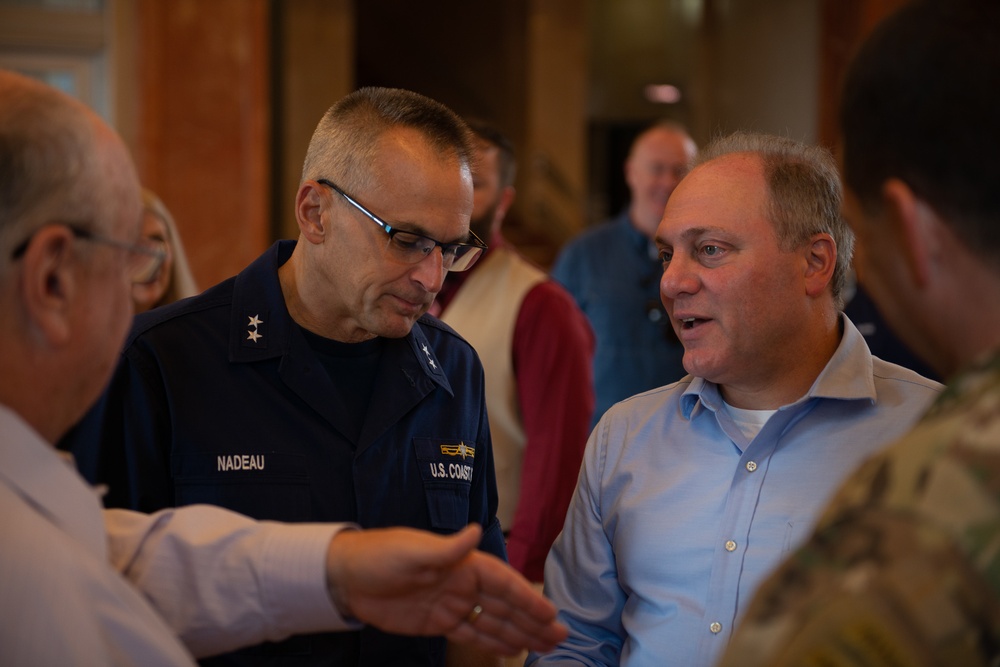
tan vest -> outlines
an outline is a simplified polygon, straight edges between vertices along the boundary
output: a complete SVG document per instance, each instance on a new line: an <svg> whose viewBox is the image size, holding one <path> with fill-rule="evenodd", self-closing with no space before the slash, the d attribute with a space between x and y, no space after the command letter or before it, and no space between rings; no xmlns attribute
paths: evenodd
<svg viewBox="0 0 1000 667"><path fill-rule="evenodd" d="M517 317L524 297L536 285L546 279L546 274L506 247L492 249L463 284L440 318L451 326L475 348L484 366L487 407L490 425L499 498L498 517L505 532L511 527L518 500L525 438L518 403L512 356L512 344Z"/></svg>

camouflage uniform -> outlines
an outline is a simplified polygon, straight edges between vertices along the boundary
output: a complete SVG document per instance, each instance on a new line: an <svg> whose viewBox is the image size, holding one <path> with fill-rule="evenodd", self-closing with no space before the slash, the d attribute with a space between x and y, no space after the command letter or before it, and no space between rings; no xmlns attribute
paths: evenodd
<svg viewBox="0 0 1000 667"><path fill-rule="evenodd" d="M863 465L842 487L826 510L812 538L762 585L719 664L736 667L804 665L819 667L850 665L931 665L968 666L1000 664L1000 436L1000 351L954 379L911 432Z"/></svg>

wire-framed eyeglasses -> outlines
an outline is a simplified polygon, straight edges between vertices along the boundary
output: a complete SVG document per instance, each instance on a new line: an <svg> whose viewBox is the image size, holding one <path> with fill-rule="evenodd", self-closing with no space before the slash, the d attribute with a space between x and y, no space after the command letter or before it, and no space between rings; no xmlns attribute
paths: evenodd
<svg viewBox="0 0 1000 667"><path fill-rule="evenodd" d="M128 274L133 284L143 284L151 282L157 277L166 259L167 255L162 245L153 241L146 241L135 244L99 235L77 224L61 223L52 223L67 227L77 239L106 245L126 250L129 254L128 267ZM24 255L32 239L38 230L34 231L30 236L14 248L11 257L15 261Z"/></svg>
<svg viewBox="0 0 1000 667"><path fill-rule="evenodd" d="M435 247L441 247L443 268L449 271L457 272L469 269L488 246L470 230L469 235L471 241L464 243L457 242L444 243L422 234L395 228L362 205L338 186L327 179L318 179L317 182L332 189L366 217L379 225L388 236L387 252L398 261L405 263L418 263L434 251Z"/></svg>

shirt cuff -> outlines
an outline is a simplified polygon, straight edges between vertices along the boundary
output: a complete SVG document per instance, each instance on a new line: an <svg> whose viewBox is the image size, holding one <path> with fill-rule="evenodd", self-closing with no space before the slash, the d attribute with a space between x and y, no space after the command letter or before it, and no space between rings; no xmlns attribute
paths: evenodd
<svg viewBox="0 0 1000 667"><path fill-rule="evenodd" d="M363 625L355 619L346 618L338 611L329 594L327 583L327 556L330 542L340 531L358 529L357 525L348 523L336 524L289 524L269 523L271 533L263 563L262 590L267 607L272 613L277 627L297 634L301 633L360 629Z"/></svg>

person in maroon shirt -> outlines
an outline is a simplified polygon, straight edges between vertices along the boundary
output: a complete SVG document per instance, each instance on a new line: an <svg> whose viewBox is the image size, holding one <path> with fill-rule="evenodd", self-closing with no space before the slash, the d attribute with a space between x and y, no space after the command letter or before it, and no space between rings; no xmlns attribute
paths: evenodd
<svg viewBox="0 0 1000 667"><path fill-rule="evenodd" d="M474 120L469 123L475 133L474 204L470 229L491 247L470 271L448 275L432 310L470 342L482 358L486 376L486 395L500 497L498 515L506 533L509 563L529 579L540 583L549 549L562 528L583 455L594 406L592 359L595 342L588 321L567 291L518 254L500 233L502 222L514 199L515 158L510 141L493 126Z"/></svg>

